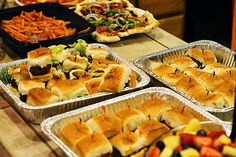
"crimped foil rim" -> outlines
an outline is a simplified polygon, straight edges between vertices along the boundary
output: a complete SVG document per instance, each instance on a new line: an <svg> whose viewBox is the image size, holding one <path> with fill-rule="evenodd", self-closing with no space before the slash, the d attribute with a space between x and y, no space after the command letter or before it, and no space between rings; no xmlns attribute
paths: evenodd
<svg viewBox="0 0 236 157"><path fill-rule="evenodd" d="M198 106L199 106L205 110L211 112L220 113L232 111L234 108L233 106L231 107L224 108L220 109L212 107L207 106L197 101L193 98L190 96L189 96L182 91L177 88L173 85L170 84L159 76L154 74L151 70L145 68L144 63L147 60L152 57L164 55L163 54L171 53L170 52L179 50L193 47L197 45L202 45L204 44L212 46L217 46L224 50L224 53L231 53L232 56L233 54L235 59L236 53L228 48L216 42L209 40L200 40L188 44L172 48L157 52L156 52L142 56L134 60L134 62L133 62L135 65L143 70L151 76L173 90L182 95L190 100ZM235 67L235 61L233 66Z"/></svg>

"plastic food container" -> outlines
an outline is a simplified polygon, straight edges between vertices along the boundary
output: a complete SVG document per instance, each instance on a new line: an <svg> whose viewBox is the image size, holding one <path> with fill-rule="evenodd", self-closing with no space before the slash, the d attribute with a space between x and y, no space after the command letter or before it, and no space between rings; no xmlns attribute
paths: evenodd
<svg viewBox="0 0 236 157"><path fill-rule="evenodd" d="M8 20L12 19L12 17L19 15L23 11L29 12L34 10L38 12L42 11L44 15L51 17L56 17L56 19L58 19L71 22L72 23L67 26L74 28L76 28L76 33L73 35L58 38L47 40L37 42L39 43L22 42L17 40L11 36L5 31L0 27L0 37L2 37L3 41L14 53L18 54L21 58L25 58L27 56L27 52L42 46L47 46L61 44L69 44L75 42L78 38L83 39L88 41L89 38L91 33L95 30L95 27L80 16L75 13L64 6L58 3L40 3L42 4L37 4L18 7L1 10L0 11L0 24L2 20ZM84 30L90 28L87 32L79 32L83 30Z"/></svg>

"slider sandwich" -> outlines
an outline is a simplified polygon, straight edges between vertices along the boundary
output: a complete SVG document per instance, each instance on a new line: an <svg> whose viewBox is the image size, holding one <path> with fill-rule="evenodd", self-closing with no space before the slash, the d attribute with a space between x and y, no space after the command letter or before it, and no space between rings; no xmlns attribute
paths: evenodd
<svg viewBox="0 0 236 157"><path fill-rule="evenodd" d="M19 81L18 87L18 91L22 94L20 95L28 95L29 91L34 88L45 88L45 83L40 80L36 79L27 79Z"/></svg>
<svg viewBox="0 0 236 157"><path fill-rule="evenodd" d="M180 126L183 125L187 124L193 117L194 119L194 116L189 112L185 112L185 108L183 107L182 109L178 108L174 108L170 110L169 110L162 115L162 121L163 121L169 126L172 128L175 128Z"/></svg>
<svg viewBox="0 0 236 157"><path fill-rule="evenodd" d="M122 65L116 64L111 64L113 65L109 65L109 66L106 70L103 76L102 75L102 80L100 85L99 87L101 91L116 92L121 92L121 90L123 90L126 84L129 80L130 79L131 69L128 68Z"/></svg>
<svg viewBox="0 0 236 157"><path fill-rule="evenodd" d="M28 65L30 77L32 79L39 79L43 81L47 81L51 79L53 76L51 68L52 66L52 62L51 60L52 56L50 48L42 47L31 51L27 54L28 61Z"/></svg>
<svg viewBox="0 0 236 157"><path fill-rule="evenodd" d="M88 46L86 50L85 56L86 55L89 59L90 56L92 59L106 59L106 58L109 54L109 52L105 49L97 47Z"/></svg>
<svg viewBox="0 0 236 157"><path fill-rule="evenodd" d="M105 71L108 67L109 65L114 64L118 64L115 62L110 60L104 59L95 59L97 58L93 59L92 64L91 62L91 67L90 72L93 77L99 77L103 75Z"/></svg>
<svg viewBox="0 0 236 157"><path fill-rule="evenodd" d="M170 65L176 68L177 70L178 68L178 71L182 72L187 68L191 68L198 67L197 63L193 61L190 57L178 57L180 58L176 58L171 61Z"/></svg>
<svg viewBox="0 0 236 157"><path fill-rule="evenodd" d="M74 69L76 70L71 70L69 73L69 79L72 80L74 79L82 81L86 81L92 78L92 76L87 72L81 69Z"/></svg>
<svg viewBox="0 0 236 157"><path fill-rule="evenodd" d="M116 114L122 121L122 125L123 131L134 131L139 125L145 121L147 121L147 117L140 111L136 109L122 109L124 110L117 111Z"/></svg>
<svg viewBox="0 0 236 157"><path fill-rule="evenodd" d="M150 98L143 103L139 106L139 110L144 113L145 116L149 116L154 119L156 120L160 120L164 112L165 112L171 109L172 107L168 102L154 96Z"/></svg>
<svg viewBox="0 0 236 157"><path fill-rule="evenodd" d="M109 138L115 135L120 133L121 132L122 126L121 119L114 114L112 113L105 113L103 114L99 114L99 115L88 120L86 123L94 132L100 133L104 134L107 138Z"/></svg>
<svg viewBox="0 0 236 157"><path fill-rule="evenodd" d="M150 145L153 141L161 135L169 130L169 129L165 124L161 123L158 121L153 119L149 119L149 120L144 122L140 125L138 127L136 131L135 130L135 134L139 135L139 136L144 138L145 139L144 144L146 146Z"/></svg>
<svg viewBox="0 0 236 157"><path fill-rule="evenodd" d="M28 65L23 64L21 65L17 65L13 67L8 70L8 74L10 74L12 76L14 84L12 82L12 86L15 87L19 82L20 81L25 79L29 79L30 77L28 69Z"/></svg>
<svg viewBox="0 0 236 157"><path fill-rule="evenodd" d="M114 148L116 148L120 152L122 156L126 156L130 155L135 152L141 149L144 145L144 138L141 137L132 132L128 131L125 131L115 136L110 139L110 142Z"/></svg>
<svg viewBox="0 0 236 157"><path fill-rule="evenodd" d="M71 55L71 57L64 60L62 64L62 68L64 72L70 72L71 70L78 69L86 70L87 66L88 66L88 62L87 58L83 57L78 56L80 55L75 56Z"/></svg>
<svg viewBox="0 0 236 157"><path fill-rule="evenodd" d="M99 87L102 80L101 78L93 78L89 80L84 82L85 85L89 93L89 94L93 94L101 92L100 88Z"/></svg>
<svg viewBox="0 0 236 157"><path fill-rule="evenodd" d="M173 85L177 82L184 77L184 74L180 72L174 67L170 65L162 64L156 67L152 70L154 74L155 74L163 78L164 80Z"/></svg>
<svg viewBox="0 0 236 157"><path fill-rule="evenodd" d="M85 96L89 94L87 89L83 83L81 81L77 80L57 80L53 85L51 88L51 91L55 93L59 96L61 100L66 100L75 98Z"/></svg>
<svg viewBox="0 0 236 157"><path fill-rule="evenodd" d="M112 152L112 146L109 142L105 135L98 133L93 133L86 136L79 140L76 144L75 149L77 153L80 157L97 157L109 154L113 153Z"/></svg>
<svg viewBox="0 0 236 157"><path fill-rule="evenodd" d="M60 133L60 137L64 143L68 145L72 148L74 149L76 145L77 142L84 137L85 137L90 134L92 134L92 130L87 126L87 124L80 120L81 121L76 121L68 124L61 128Z"/></svg>
<svg viewBox="0 0 236 157"><path fill-rule="evenodd" d="M49 105L47 104L55 103L60 101L60 99L58 95L46 89L42 88L34 88L30 90L27 96L27 100L26 103L29 104L33 105L34 106L40 106Z"/></svg>
<svg viewBox="0 0 236 157"><path fill-rule="evenodd" d="M193 49L189 49L187 52L190 57L195 59L199 61L199 62L203 64L203 66L207 65L208 64L212 64L217 62L217 60L213 52L212 51L207 49L203 50L202 50L198 48L191 48Z"/></svg>

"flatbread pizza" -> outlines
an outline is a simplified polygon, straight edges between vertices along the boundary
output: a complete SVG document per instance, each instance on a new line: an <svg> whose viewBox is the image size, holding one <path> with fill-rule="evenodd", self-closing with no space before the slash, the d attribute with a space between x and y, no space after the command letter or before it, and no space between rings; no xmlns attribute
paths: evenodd
<svg viewBox="0 0 236 157"><path fill-rule="evenodd" d="M96 27L96 31L92 33L93 38L99 42L113 42L120 41L122 37L128 36L134 34L142 33L146 33L150 31L155 27L159 25L159 23L153 16L150 12L146 11L136 8L127 0L110 0L112 1L104 0L86 0L76 5L76 9L75 12L81 16L82 16Z"/></svg>

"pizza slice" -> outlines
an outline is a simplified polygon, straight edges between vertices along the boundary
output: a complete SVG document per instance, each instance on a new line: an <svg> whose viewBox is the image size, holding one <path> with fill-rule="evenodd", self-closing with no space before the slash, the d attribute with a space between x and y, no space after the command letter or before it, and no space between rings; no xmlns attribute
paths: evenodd
<svg viewBox="0 0 236 157"><path fill-rule="evenodd" d="M129 35L148 32L158 25L159 23L153 16L150 12L139 9L134 7L129 1L125 0L110 0L112 1L98 0L94 1L86 0L81 3L77 4L75 12L82 16L96 27L96 31L92 33L93 38L99 42L115 42L121 40L121 37L129 36Z"/></svg>

